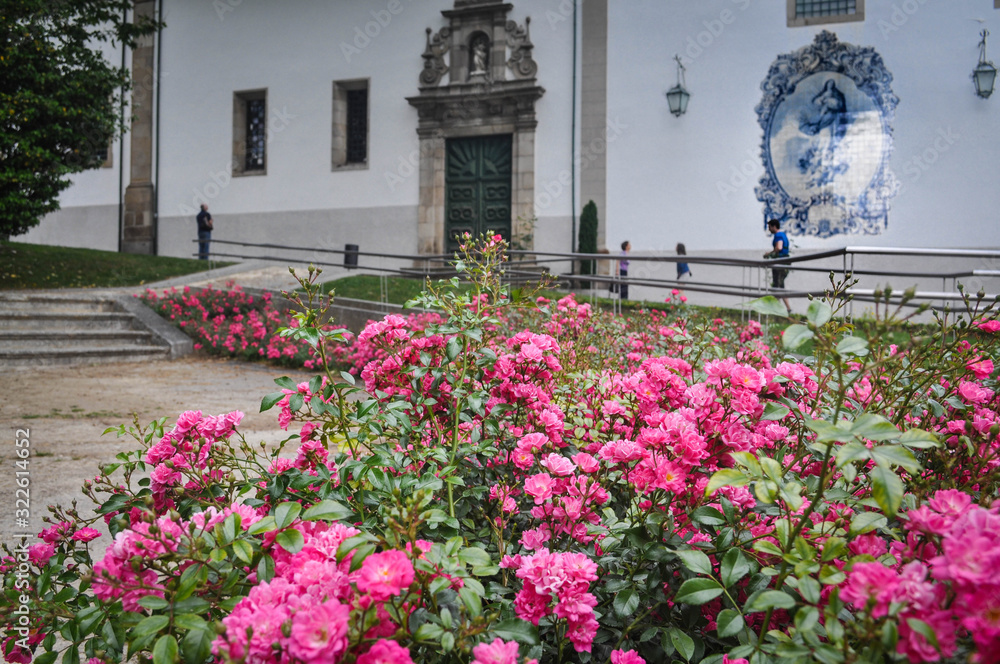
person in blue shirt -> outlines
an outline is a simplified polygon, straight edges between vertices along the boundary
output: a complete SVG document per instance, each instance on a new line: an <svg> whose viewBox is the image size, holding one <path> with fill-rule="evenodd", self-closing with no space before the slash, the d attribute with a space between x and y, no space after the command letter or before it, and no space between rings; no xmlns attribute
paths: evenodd
<svg viewBox="0 0 1000 664"><path fill-rule="evenodd" d="M621 282L619 285L620 289L620 300L628 300L629 290L627 279L629 264L628 255L631 249L630 242L626 240L621 243L621 257L618 262L618 275Z"/></svg>
<svg viewBox="0 0 1000 664"><path fill-rule="evenodd" d="M208 210L208 205L202 202L200 211L196 217L198 236L198 258L206 261L209 257L209 250L213 225L212 217Z"/></svg>
<svg viewBox="0 0 1000 664"><path fill-rule="evenodd" d="M765 253L763 258L781 258L789 256L789 242L786 233L780 230L780 221L776 219L772 219L767 222L768 230L772 235L772 251ZM777 289L785 289L785 279L789 271L789 268L779 267L774 267L772 270L772 288ZM789 311L791 308L787 298L782 298Z"/></svg>

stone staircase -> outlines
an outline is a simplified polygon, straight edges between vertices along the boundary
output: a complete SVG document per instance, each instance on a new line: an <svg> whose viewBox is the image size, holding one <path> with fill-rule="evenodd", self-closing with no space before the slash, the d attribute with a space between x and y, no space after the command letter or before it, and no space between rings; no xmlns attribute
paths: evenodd
<svg viewBox="0 0 1000 664"><path fill-rule="evenodd" d="M118 294L72 294L0 292L0 368L29 367L172 359L191 352L193 342L131 296Z"/></svg>

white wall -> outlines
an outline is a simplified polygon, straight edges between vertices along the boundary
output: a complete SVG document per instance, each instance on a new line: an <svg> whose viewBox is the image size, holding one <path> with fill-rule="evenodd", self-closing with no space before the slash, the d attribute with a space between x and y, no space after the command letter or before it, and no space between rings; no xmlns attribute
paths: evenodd
<svg viewBox="0 0 1000 664"><path fill-rule="evenodd" d="M223 3L166 3L163 45L162 126L160 205L162 223L173 226L181 218L190 221L200 201L207 200L216 219L255 213L284 213L349 208L412 206L412 219L402 216L400 233L416 248L416 207L418 203L417 112L404 99L417 93L427 26L436 30L447 24L439 11L453 6L448 0L374 0L363 2L300 1L287 3L247 0ZM551 27L536 14L533 25L540 82L547 90L537 107L539 122L536 146L536 182L558 181L560 171L569 167L570 141L572 33L571 20ZM331 171L332 81L370 78L369 164L366 170ZM230 178L233 91L267 88L270 131L266 175ZM568 193L557 198L542 214L549 217L572 214ZM534 4L546 8L551 2L519 2L509 16L522 24ZM370 237L365 245L377 251L385 235ZM275 215L274 242L281 239L280 215ZM268 223L255 214L253 224Z"/></svg>
<svg viewBox="0 0 1000 664"><path fill-rule="evenodd" d="M610 0L608 115L621 117L629 127L608 149L608 247L630 238L635 250L672 251L675 242L684 241L689 252L769 247L760 204L753 191L763 171L760 152L762 134L754 108L761 98L760 86L777 56L805 46L824 28L836 33L840 41L875 48L894 77L893 88L900 101L896 111L892 168L903 187L892 203L886 232L878 236L836 236L829 239L791 238L800 249L868 245L951 247L1000 247L1000 188L995 185L1000 145L1000 94L987 101L977 97L969 77L978 57L979 30L985 27L1000 35L1000 11L993 8L993 0L867 0L865 22L788 29L785 2L776 0ZM675 83L674 53L685 58L691 100L687 114L677 119L669 113L664 92Z"/></svg>

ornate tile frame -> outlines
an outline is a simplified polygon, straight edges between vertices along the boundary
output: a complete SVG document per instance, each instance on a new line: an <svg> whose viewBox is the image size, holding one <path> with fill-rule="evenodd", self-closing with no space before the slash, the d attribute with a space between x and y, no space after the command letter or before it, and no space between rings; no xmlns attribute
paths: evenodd
<svg viewBox="0 0 1000 664"><path fill-rule="evenodd" d="M892 76L886 69L881 57L874 49L839 42L835 34L825 30L815 37L814 43L789 54L780 55L772 65L766 79L762 83L763 98L755 109L763 133L761 151L765 172L755 190L757 198L763 204L764 224L770 219L781 219L784 229L795 235L812 235L825 238L840 234L879 234L886 228L890 199L898 192L899 184L888 165L893 148L893 128L894 112L899 100L891 89ZM781 105L807 77L824 72L830 72L850 79L859 92L866 96L879 115L884 143L874 175L858 197L849 200L835 192L821 191L806 198L791 195L781 183L774 164L771 143L775 115ZM812 206L832 206L844 215L836 224L824 223L809 217Z"/></svg>

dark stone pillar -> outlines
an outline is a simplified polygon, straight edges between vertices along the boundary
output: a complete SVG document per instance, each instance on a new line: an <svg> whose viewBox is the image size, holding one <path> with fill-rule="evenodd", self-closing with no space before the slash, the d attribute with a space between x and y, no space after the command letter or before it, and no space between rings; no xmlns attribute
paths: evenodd
<svg viewBox="0 0 1000 664"><path fill-rule="evenodd" d="M155 86L154 69L155 33L141 38L137 47L132 54L132 96L131 111L133 118L130 133L130 179L124 195L124 215L122 233L122 253L152 254L154 250L155 221L154 216L154 186L152 180L153 132L153 93ZM153 18L155 11L155 0L136 0L134 14L136 21L141 17Z"/></svg>

